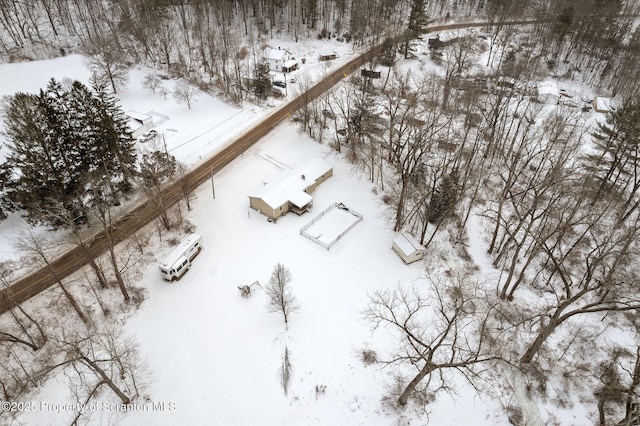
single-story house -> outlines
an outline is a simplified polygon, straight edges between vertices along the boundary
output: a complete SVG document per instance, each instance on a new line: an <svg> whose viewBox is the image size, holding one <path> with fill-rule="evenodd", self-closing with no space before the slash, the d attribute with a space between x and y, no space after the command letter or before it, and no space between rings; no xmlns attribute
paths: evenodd
<svg viewBox="0 0 640 426"><path fill-rule="evenodd" d="M555 105L558 104L560 97L560 91L556 83L549 81L543 81L537 83L537 101L542 103Z"/></svg>
<svg viewBox="0 0 640 426"><path fill-rule="evenodd" d="M299 68L298 62L287 49L283 49L279 47L277 49L273 48L267 47L264 52L264 56L267 61L269 65L269 69L272 71L287 73Z"/></svg>
<svg viewBox="0 0 640 426"><path fill-rule="evenodd" d="M291 170L284 171L272 181L266 184L249 196L250 207L265 215L270 219L275 220L290 210L299 215L307 211L312 207L313 199L309 194L313 192L319 184L323 182L333 175L333 166L323 159L316 158L310 160Z"/></svg>
<svg viewBox="0 0 640 426"><path fill-rule="evenodd" d="M392 242L392 248L407 265L423 258L426 249L414 238L410 234L402 232L395 237Z"/></svg>
<svg viewBox="0 0 640 426"><path fill-rule="evenodd" d="M128 119L128 125L131 130L133 138L135 138L141 135L153 127L153 118L151 115L142 113L135 111L130 110L125 113Z"/></svg>
<svg viewBox="0 0 640 426"><path fill-rule="evenodd" d="M604 113L610 112L614 109L611 104L611 100L609 98L601 97L597 97L593 99L592 104L593 108L595 112Z"/></svg>

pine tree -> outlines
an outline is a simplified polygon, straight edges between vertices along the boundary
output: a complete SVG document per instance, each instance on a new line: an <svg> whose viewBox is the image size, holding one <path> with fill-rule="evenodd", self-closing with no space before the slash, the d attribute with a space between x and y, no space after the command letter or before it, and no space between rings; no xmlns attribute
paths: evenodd
<svg viewBox="0 0 640 426"><path fill-rule="evenodd" d="M22 210L30 223L44 223L56 226L67 225L55 221L55 217L45 213L52 208L58 209L61 204L79 224L85 221L88 205L97 197L110 204L117 204L122 195L132 188L128 178L135 172L135 157L133 149L133 141L124 116L113 97L107 93L104 85L95 84L94 93L79 82L74 82L66 89L53 78L44 90L37 95L18 93L10 98L6 109L5 132L9 153L3 167L3 208L11 210Z"/></svg>
<svg viewBox="0 0 640 426"><path fill-rule="evenodd" d="M94 92L91 104L96 115L88 124L94 124L93 132L90 136L93 142L94 166L97 173L94 177L98 177L109 189L116 205L119 201L117 195L129 193L132 188L131 178L135 173L135 165L136 157L133 137L130 132L127 119L121 109L117 104L117 99L108 91L105 83L98 79L92 79L92 87Z"/></svg>
<svg viewBox="0 0 640 426"><path fill-rule="evenodd" d="M628 179L637 175L636 171L639 165L640 117L640 102L636 100L626 101L623 106L609 115L605 123L599 123L597 128L592 135L595 153L587 156L586 170L595 177L599 183L596 195L600 196L608 189L613 189L619 192L624 192L634 180L638 183L638 179Z"/></svg>
<svg viewBox="0 0 640 426"><path fill-rule="evenodd" d="M428 221L435 224L442 220L451 214L457 202L459 189L458 186L458 172L455 170L443 178L441 184L431 196L430 211Z"/></svg>
<svg viewBox="0 0 640 426"><path fill-rule="evenodd" d="M260 99L266 99L271 92L272 88L271 81L269 75L269 66L267 62L257 63L254 73L254 81L253 83L256 96Z"/></svg>
<svg viewBox="0 0 640 426"><path fill-rule="evenodd" d="M407 27L407 29L404 34L404 39L403 48L404 58L407 59L411 50L410 47L411 41L420 37L425 31L427 24L427 17L424 10L424 0L412 0L411 9Z"/></svg>

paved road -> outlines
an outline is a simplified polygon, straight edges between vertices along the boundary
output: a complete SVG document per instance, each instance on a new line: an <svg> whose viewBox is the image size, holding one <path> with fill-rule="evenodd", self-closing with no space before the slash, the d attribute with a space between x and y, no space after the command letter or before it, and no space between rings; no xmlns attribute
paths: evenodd
<svg viewBox="0 0 640 426"><path fill-rule="evenodd" d="M243 134L221 151L198 166L181 180L165 188L163 197L166 205L173 205L181 199L185 190L190 192L209 179L212 172L215 174L248 149L284 119L331 88L342 79L368 62L379 53L381 46L377 46L344 65L295 99L280 108ZM0 293L0 314L6 312L10 307L23 302L57 283L48 268L42 268L17 280ZM116 243L124 240L157 217L158 212L153 203L147 202L137 206L130 212L117 220L111 232ZM88 263L87 257L79 246L54 260L51 264L60 279L64 279ZM108 249L104 233L97 233L89 244L89 250L92 256L98 257ZM474 27L492 26L490 23L461 23L428 27L428 31L432 32L444 30ZM538 22L529 20L503 22L501 25L524 25Z"/></svg>

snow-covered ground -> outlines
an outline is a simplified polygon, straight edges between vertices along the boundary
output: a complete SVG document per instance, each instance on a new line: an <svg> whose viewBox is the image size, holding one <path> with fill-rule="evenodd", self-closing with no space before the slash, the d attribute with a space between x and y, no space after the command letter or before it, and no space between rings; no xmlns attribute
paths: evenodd
<svg viewBox="0 0 640 426"><path fill-rule="evenodd" d="M102 409L92 413L91 424L111 422L122 418L122 424L136 424L317 425L423 424L427 420L411 410L400 414L382 403L393 380L391 372L362 362L362 350L371 349L383 354L391 343L384 332L373 335L361 316L371 292L384 287L419 285L423 272L419 264L406 266L390 248L393 234L385 217L385 209L368 182L326 146L317 144L299 133L291 123L274 129L266 138L215 177L216 199L207 184L198 189L194 208L187 216L204 238L205 248L195 260L192 268L179 282L167 283L160 277L156 261L149 262L137 286L148 290L146 301L125 327L136 339L150 372L145 411L122 414ZM148 70L133 69L127 89L118 95L124 110L159 113L170 118L155 128L164 135L168 150L185 163L192 166L269 111L255 106L235 108L203 94L190 110L169 98L143 90L141 82ZM314 192L314 212L300 217L290 213L274 224L249 208L247 194L279 171L278 164L296 165L319 155L334 164L334 175ZM89 74L81 56L70 56L46 62L0 66L0 76L20 75L13 86L4 86L4 94L39 90L51 76L61 80L66 77L88 82ZM476 393L462 386L455 401L444 394L433 406L430 418L440 424L493 424L505 422L496 403L478 400ZM299 230L315 215L334 202L342 202L366 217L329 251L301 236ZM275 264L279 262L291 270L293 292L301 304L300 312L293 314L288 331L279 315L267 311L265 293L258 288L249 299L242 298L237 287L259 281L264 287ZM74 403L65 385L65 377L61 374L47 382L33 397L33 402ZM74 413L50 409L27 413L18 419L29 424L60 424L70 421ZM0 225L0 255L5 260L15 255L10 243L15 229L25 224L14 214ZM277 378L285 345L290 350L294 373L289 393L285 396ZM327 64L309 62L311 79L320 78ZM171 249L166 240L152 249L158 261ZM166 402L165 411L148 410L153 403ZM341 60L332 61L333 67L349 59L342 54ZM49 70L47 74L28 71L41 68Z"/></svg>
<svg viewBox="0 0 640 426"><path fill-rule="evenodd" d="M274 108L266 105L262 107L248 103L238 108L207 94L199 93L190 110L185 105L177 103L171 94L176 80L165 80L161 83L169 92L166 98L157 90L153 93L143 87L144 78L150 73L163 74L158 70L137 66L130 70L127 85L117 94L123 111L134 111L151 115L154 119L154 128L161 134L156 140L143 144L140 148L166 150L180 162L191 167L212 154L270 113ZM45 86L52 77L61 82L67 79L78 80L88 85L90 74L85 56L69 55L51 60L5 64L0 64L0 97L12 95L18 92L36 93ZM319 80L325 72L347 62L355 54L349 44L334 41L312 41L304 43L281 42L282 47L286 46L299 58L306 58L300 69L288 75L311 83ZM18 260L20 255L13 246L17 233L29 227L18 213L14 213L0 223L0 260ZM317 56L323 47L339 54L339 59L320 63ZM299 83L289 83L289 99L297 95ZM7 153L1 148L5 141L0 132L0 161ZM286 100L266 102L277 107ZM44 228L35 232L47 232ZM0 131L3 125L0 121Z"/></svg>
<svg viewBox="0 0 640 426"><path fill-rule="evenodd" d="M427 419L410 410L401 414L385 407L382 400L392 380L389 371L363 364L361 350L372 349L382 354L391 343L386 333L373 334L361 317L371 292L385 287L420 285L423 272L420 263L408 266L390 249L393 235L382 204L369 185L343 159L299 133L292 124L283 124L215 177L216 199L207 183L199 188L189 219L203 236L205 248L182 279L171 284L162 280L155 262L148 264L138 285L149 291L140 311L128 322L127 329L135 336L150 371L149 402L175 403L175 411L148 411L127 413L121 424L171 425L176 424L271 425L382 425L399 424L424 424ZM313 157L322 157L334 164L334 175L314 191L314 213L339 201L363 214L365 219L350 231L329 251L300 235L299 231L313 216L288 214L274 224L249 207L247 194L280 169L264 157L295 166ZM461 395L454 401L445 395L434 404L429 419L437 424L507 424L496 402L481 400L466 387L460 387ZM301 304L300 311L292 315L288 331L280 315L267 312L265 292L255 287L250 298L242 298L238 286L258 281L264 287L275 264L282 263L292 272L292 291ZM291 353L294 373L289 394L285 396L279 382L278 375L285 344ZM61 401L60 385L52 380L34 399ZM62 422L71 415L39 412L28 418L30 423ZM171 249L165 243L153 253L158 261ZM114 413L100 411L93 413L92 422L109 418Z"/></svg>
<svg viewBox="0 0 640 426"><path fill-rule="evenodd" d="M122 414L99 409L91 415L91 424L104 423L170 425L178 424L263 425L484 425L509 424L503 405L487 396L481 397L461 380L455 380L457 395L440 394L428 407L428 417L410 407L399 412L383 401L394 382L393 370L363 363L362 350L372 349L382 357L394 343L384 331L373 334L361 317L371 293L381 288L422 286L425 266L449 269L459 263L447 241L437 236L425 260L408 266L390 249L393 233L384 206L367 181L336 153L302 135L288 122L274 129L269 135L215 176L215 200L209 183L199 187L188 218L203 237L205 248L180 282L163 282L156 265L171 249L166 239L150 248L155 257L145 267L136 286L147 290L146 300L125 327L133 335L148 366L150 383L139 411ZM164 135L168 150L187 166L196 164L269 112L269 108L230 106L202 93L192 109L142 89L141 81L149 70L133 69L128 88L119 95L124 109L158 113L170 117L155 128ZM313 157L323 157L334 165L334 175L314 191L314 211L303 216L288 214L274 224L249 207L247 195L286 166L291 168ZM81 56L70 56L38 64L0 65L0 76L21 75L12 87L3 86L4 95L18 90L31 91L44 86L49 77L88 80L88 73ZM300 229L317 214L336 201L362 213L365 219L351 230L329 251L300 235ZM242 298L238 286L258 282L264 287L275 264L282 263L292 272L292 291L301 304L300 312L292 314L288 330L279 314L267 312L265 292L254 286L251 298ZM473 215L469 222L469 253L479 268L478 276L492 282L500 272L493 268L482 239L483 222ZM73 402L61 375L47 382L32 398L39 402ZM45 411L26 413L18 419L29 424L65 424L74 413ZM21 220L15 214L0 224L0 258L13 258L10 239ZM288 395L284 395L278 376L285 345L291 353L293 377ZM499 395L501 402L517 399L533 425L541 422L537 407L520 391L517 395ZM321 76L327 65L309 59L297 76L308 70L315 80ZM306 47L288 46L297 58L309 54ZM49 76L28 71L28 65L50 69ZM346 61L353 52L343 52L333 66ZM165 402L165 410L154 410L152 404ZM414 370L400 370L408 377Z"/></svg>

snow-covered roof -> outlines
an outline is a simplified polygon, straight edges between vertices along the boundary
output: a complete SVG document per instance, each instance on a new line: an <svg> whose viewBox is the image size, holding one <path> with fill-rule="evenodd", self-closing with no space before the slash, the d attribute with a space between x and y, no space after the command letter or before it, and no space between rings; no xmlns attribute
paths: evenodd
<svg viewBox="0 0 640 426"><path fill-rule="evenodd" d="M302 164L294 169L282 172L271 182L265 185L250 195L250 197L259 198L274 209L288 202L292 203L300 209L312 201L312 197L304 191L315 183L319 177L331 170L333 166L322 158L314 158Z"/></svg>
<svg viewBox="0 0 640 426"><path fill-rule="evenodd" d="M423 251L424 247L416 240L412 236L408 234L403 232L398 234L393 240L396 246L407 256L411 255L418 251Z"/></svg>
<svg viewBox="0 0 640 426"><path fill-rule="evenodd" d="M596 97L594 100L594 109L599 112L607 112L611 111L612 107L611 106L611 101L609 98L601 97Z"/></svg>
<svg viewBox="0 0 640 426"><path fill-rule="evenodd" d="M297 60L295 60L291 59L293 60L288 60L284 62L283 67L288 68L295 66L298 63Z"/></svg>
<svg viewBox="0 0 640 426"><path fill-rule="evenodd" d="M129 129L133 132L135 132L143 126L143 124L139 121L132 119L127 120L127 122Z"/></svg>
<svg viewBox="0 0 640 426"><path fill-rule="evenodd" d="M559 97L560 93L559 89L556 83L549 81L543 81L537 83L537 90L539 95L546 96L554 96Z"/></svg>
<svg viewBox="0 0 640 426"><path fill-rule="evenodd" d="M131 118L138 121L143 122L152 118L150 115L135 111L130 110L126 112L126 115Z"/></svg>
<svg viewBox="0 0 640 426"><path fill-rule="evenodd" d="M265 50L265 55L268 59L277 60L283 60L286 54L290 54L287 49L283 49L279 48L278 49L267 47Z"/></svg>

